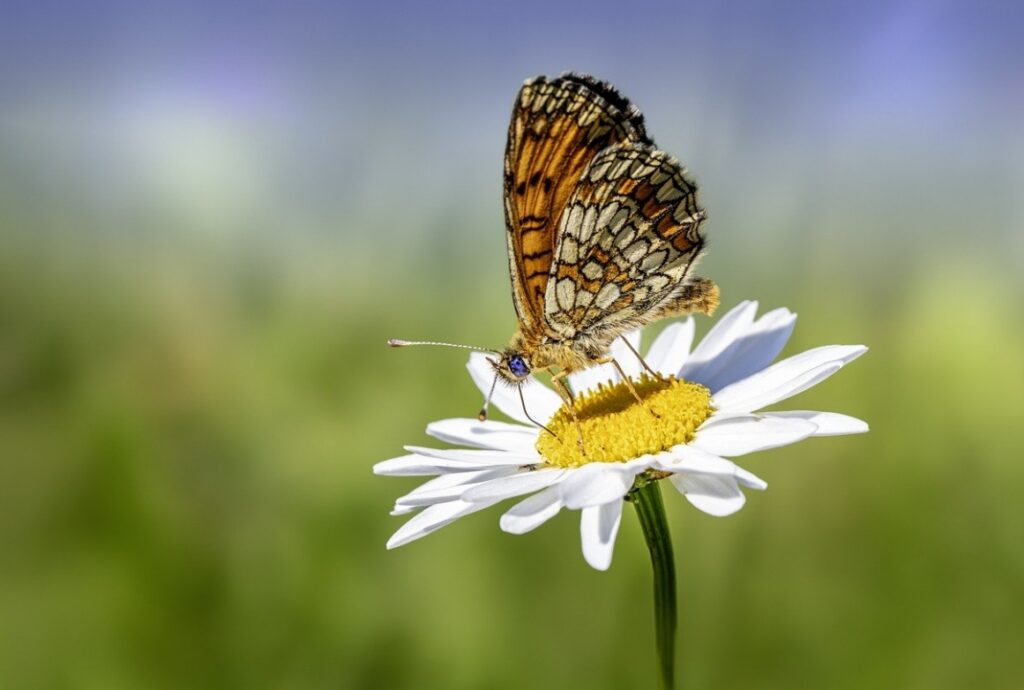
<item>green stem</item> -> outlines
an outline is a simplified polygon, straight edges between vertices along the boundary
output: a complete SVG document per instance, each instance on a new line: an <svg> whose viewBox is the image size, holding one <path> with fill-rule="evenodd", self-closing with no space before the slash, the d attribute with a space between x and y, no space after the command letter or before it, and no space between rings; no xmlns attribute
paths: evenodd
<svg viewBox="0 0 1024 690"><path fill-rule="evenodd" d="M656 645L659 662L661 685L665 690L674 690L675 637L677 621L676 582L673 552L659 482L650 481L641 485L631 494L632 502L636 509L651 557L654 579L654 602Z"/></svg>

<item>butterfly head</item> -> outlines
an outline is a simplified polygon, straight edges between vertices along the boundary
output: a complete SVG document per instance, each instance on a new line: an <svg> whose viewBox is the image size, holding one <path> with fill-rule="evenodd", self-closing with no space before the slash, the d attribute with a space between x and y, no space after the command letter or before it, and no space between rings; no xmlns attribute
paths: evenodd
<svg viewBox="0 0 1024 690"><path fill-rule="evenodd" d="M493 366L499 377L509 384L518 385L522 383L528 378L532 371L527 357L519 351L509 349L502 352L499 361L491 360Z"/></svg>

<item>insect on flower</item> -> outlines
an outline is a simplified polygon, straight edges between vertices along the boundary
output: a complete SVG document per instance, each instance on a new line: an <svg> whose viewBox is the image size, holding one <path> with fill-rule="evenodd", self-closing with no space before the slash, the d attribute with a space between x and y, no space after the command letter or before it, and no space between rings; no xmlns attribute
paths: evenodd
<svg viewBox="0 0 1024 690"><path fill-rule="evenodd" d="M707 214L698 204L696 185L674 158L656 148L646 133L642 113L610 84L586 75L568 73L552 80L543 76L527 81L518 94L509 128L504 163L504 198L509 266L518 327L508 346L502 351L454 345L491 352L495 377L491 392L499 380L520 387L533 372L546 371L573 415L573 396L564 379L570 373L610 362L619 372L636 401L644 404L617 361L608 354L612 343L619 335L663 318L697 312L711 315L719 303L719 288L711 281L692 274L706 243L699 229ZM390 340L392 346L448 343ZM489 395L479 416L485 420ZM640 359L650 374L658 376Z"/></svg>

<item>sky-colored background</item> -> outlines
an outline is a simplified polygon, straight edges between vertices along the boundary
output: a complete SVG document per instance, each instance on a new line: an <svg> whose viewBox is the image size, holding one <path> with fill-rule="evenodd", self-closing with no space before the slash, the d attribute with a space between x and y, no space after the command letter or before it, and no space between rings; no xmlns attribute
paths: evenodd
<svg viewBox="0 0 1024 690"><path fill-rule="evenodd" d="M701 184L712 247L702 270L722 286L725 307L751 297L801 314L790 352L831 342L865 342L872 352L800 403L857 414L873 425L868 436L817 441L751 461L772 487L735 516L717 521L669 499L679 558L683 688L1020 688L1024 680L1014 657L1024 642L1024 429L1024 331L1020 269L1024 254L1024 9L1013 3L374 3L13 3L6 3L0 28L0 686L43 688L440 688L652 685L647 560L636 524L624 524L612 570L595 574L582 561L570 515L524 538L499 533L496 511L480 514L393 553L382 544L399 523L386 510L412 483L372 477L369 466L417 441L429 419L474 414L480 401L454 351L386 351L381 342L392 335L499 345L512 333L500 199L501 156L511 103L524 78L572 69L609 79L642 108L657 144L683 160Z"/></svg>

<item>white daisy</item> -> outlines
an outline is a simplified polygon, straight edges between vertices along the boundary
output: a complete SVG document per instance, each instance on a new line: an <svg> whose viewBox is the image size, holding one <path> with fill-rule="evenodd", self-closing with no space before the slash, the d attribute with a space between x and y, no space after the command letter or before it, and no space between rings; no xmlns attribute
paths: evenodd
<svg viewBox="0 0 1024 690"><path fill-rule="evenodd" d="M645 402L638 405L611 365L598 366L569 376L585 444L583 455L576 442L578 431L556 392L531 378L522 386L523 399L531 417L545 422L554 435L529 422L516 389L498 387L491 402L518 424L464 418L446 419L429 424L426 433L444 442L466 447L439 449L409 446L406 455L375 464L377 475L437 475L395 502L394 516L420 510L388 540L388 549L409 543L464 516L514 497L530 495L500 516L500 528L517 535L538 527L564 508L581 511L582 554L594 569L608 569L625 499L637 481L667 479L694 507L714 516L732 515L746 503L742 489L766 489L766 482L727 459L793 443L809 437L862 433L869 429L863 421L837 413L805 411L757 412L818 384L867 350L861 345L819 347L771 364L791 335L797 316L782 307L755 319L757 303L748 300L726 313L691 353L694 329L693 319L667 326L646 352L645 361L665 379L642 376L640 362L619 340L611 349ZM471 377L486 396L494 379L493 369L484 354L472 353L468 365ZM639 349L639 331L624 336Z"/></svg>

